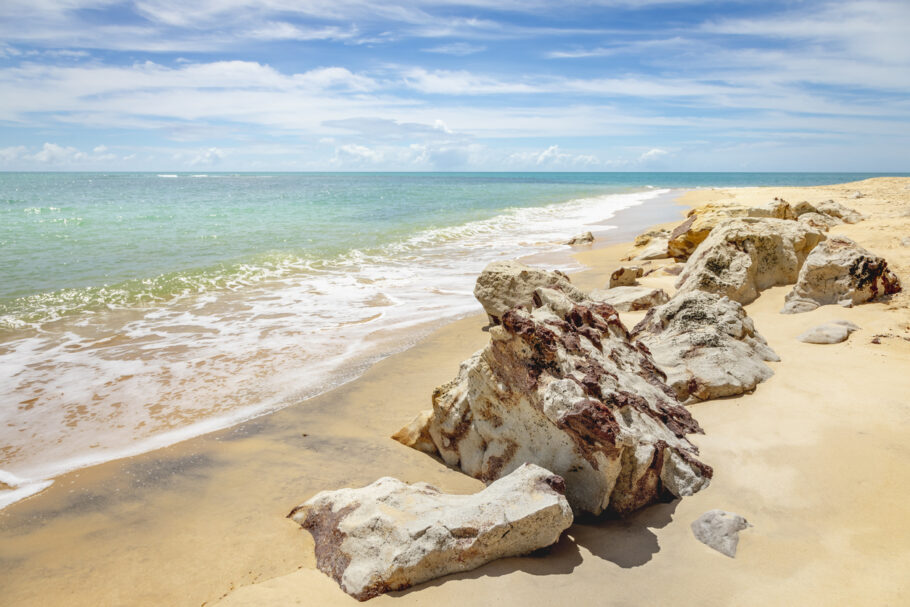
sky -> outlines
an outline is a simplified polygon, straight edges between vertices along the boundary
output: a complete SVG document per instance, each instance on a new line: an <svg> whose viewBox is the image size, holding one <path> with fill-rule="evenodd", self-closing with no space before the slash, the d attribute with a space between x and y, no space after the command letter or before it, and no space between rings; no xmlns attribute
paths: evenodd
<svg viewBox="0 0 910 607"><path fill-rule="evenodd" d="M910 1L642 0L470 0L456 3L445 0L133 0L1 0L0 5L0 170L91 171L818 171L910 172Z"/></svg>

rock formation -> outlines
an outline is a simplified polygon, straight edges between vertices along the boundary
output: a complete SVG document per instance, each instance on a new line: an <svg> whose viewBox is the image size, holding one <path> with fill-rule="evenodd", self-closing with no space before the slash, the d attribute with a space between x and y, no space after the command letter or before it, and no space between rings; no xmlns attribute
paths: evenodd
<svg viewBox="0 0 910 607"><path fill-rule="evenodd" d="M827 215L837 218L848 224L854 224L863 220L863 216L858 212L832 200L827 200L815 205L818 212Z"/></svg>
<svg viewBox="0 0 910 607"><path fill-rule="evenodd" d="M755 330L753 323L740 304L725 297L700 291L677 294L667 303L650 310L646 316L633 330L632 337L647 346L659 368L666 374L668 383L682 401L689 399L703 400L739 394L753 390L757 384L773 376L773 370L763 361L780 361L779 357Z"/></svg>
<svg viewBox="0 0 910 607"><path fill-rule="evenodd" d="M808 330L797 337L798 340L805 343L820 344L831 344L840 343L847 340L849 336L852 332L860 329L860 327L853 323L845 320L836 320L816 326Z"/></svg>
<svg viewBox="0 0 910 607"><path fill-rule="evenodd" d="M699 541L729 557L735 558L739 539L739 531L744 530L752 526L744 517L731 512L715 509L705 513L690 525L695 536Z"/></svg>
<svg viewBox="0 0 910 607"><path fill-rule="evenodd" d="M398 590L451 573L470 570L498 558L522 555L553 544L573 521L572 511L564 495L563 479L539 467L526 464L474 495L448 495L425 483L408 484L386 476L363 488L322 492L292 510L289 516L313 535L318 568L337 582L345 592L362 601L392 590Z"/></svg>
<svg viewBox="0 0 910 607"><path fill-rule="evenodd" d="M714 229L687 262L676 286L680 292L699 290L721 294L745 305L757 298L760 291L773 286L795 283L802 263L815 246L825 238L824 234L799 222L769 218L744 218L728 220Z"/></svg>
<svg viewBox="0 0 910 607"><path fill-rule="evenodd" d="M861 247L851 239L836 235L814 249L806 260L799 273L797 284L786 297L783 313L799 313L813 310L822 305L837 304L848 307L901 291L901 285L897 276L889 269L886 261Z"/></svg>
<svg viewBox="0 0 910 607"><path fill-rule="evenodd" d="M593 234L589 231L582 234L577 235L571 238L566 244L571 246L578 245L592 244L595 241Z"/></svg>
<svg viewBox="0 0 910 607"><path fill-rule="evenodd" d="M802 214L798 217L798 221L810 227L821 231L826 232L832 227L844 223L836 217L816 212L808 212Z"/></svg>
<svg viewBox="0 0 910 607"><path fill-rule="evenodd" d="M668 254L679 261L685 261L707 237L714 228L732 218L751 217L758 217L784 219L795 219L795 215L789 204L785 201L775 198L772 202L759 206L746 206L731 202L710 203L689 212L687 219L672 231L668 244Z"/></svg>
<svg viewBox="0 0 910 607"><path fill-rule="evenodd" d="M501 326L490 327L490 344L463 362L454 381L435 389L428 431L444 462L484 481L496 480L528 461L544 467L565 478L567 498L577 512L628 512L667 497L690 495L708 485L712 469L694 458L698 451L685 437L701 428L679 402L643 344L633 343L612 306L588 300L578 302L556 289L536 288L530 310L519 306L501 315Z"/></svg>
<svg viewBox="0 0 910 607"><path fill-rule="evenodd" d="M622 266L613 272L609 280L609 288L625 286L633 286L637 284L637 279L644 275L644 269L639 266Z"/></svg>
<svg viewBox="0 0 910 607"><path fill-rule="evenodd" d="M574 301L583 301L586 295L572 285L568 276L558 271L548 271L531 267L516 261L509 260L490 263L483 271L476 282L474 294L488 315L491 325L498 325L503 314L515 306L530 309L535 291L538 287L545 287L559 291Z"/></svg>
<svg viewBox="0 0 910 607"><path fill-rule="evenodd" d="M607 303L619 311L633 311L646 310L669 301L669 297L663 289L640 286L621 286L603 290L594 290L588 296L593 300Z"/></svg>
<svg viewBox="0 0 910 607"><path fill-rule="evenodd" d="M649 260L662 259L670 257L668 253L668 243L670 232L667 230L653 230L642 234L635 238L633 249L629 253L626 259L632 259L645 261Z"/></svg>

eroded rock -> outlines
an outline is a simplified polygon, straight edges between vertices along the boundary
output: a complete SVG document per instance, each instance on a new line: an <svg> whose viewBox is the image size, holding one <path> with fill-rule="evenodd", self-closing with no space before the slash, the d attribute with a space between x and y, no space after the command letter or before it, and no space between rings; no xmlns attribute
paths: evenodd
<svg viewBox="0 0 910 607"><path fill-rule="evenodd" d="M856 211L844 205L833 200L827 200L815 205L818 212L829 216L837 218L848 224L854 224L863 220L863 216Z"/></svg>
<svg viewBox="0 0 910 607"><path fill-rule="evenodd" d="M637 279L644 275L644 269L639 266L623 266L613 272L609 280L609 288L625 286L632 286L637 284Z"/></svg>
<svg viewBox="0 0 910 607"><path fill-rule="evenodd" d="M815 212L807 212L799 216L798 221L805 224L810 227L826 233L830 228L843 223L843 221L833 216Z"/></svg>
<svg viewBox="0 0 910 607"><path fill-rule="evenodd" d="M699 290L721 294L745 305L757 298L760 291L772 286L796 283L800 268L808 255L826 237L822 232L799 222L769 218L744 218L728 220L714 229L687 262L676 286L679 292Z"/></svg>
<svg viewBox="0 0 910 607"><path fill-rule="evenodd" d="M550 271L528 266L515 260L491 262L482 272L475 284L474 294L485 310L492 325L497 325L505 312L514 307L530 308L535 290L539 287L544 287L564 293L572 301L583 301L586 295L572 285L568 276L560 271Z"/></svg>
<svg viewBox="0 0 910 607"><path fill-rule="evenodd" d="M582 234L577 235L573 237L565 243L570 246L592 244L595 240L593 235L590 231Z"/></svg>
<svg viewBox="0 0 910 607"><path fill-rule="evenodd" d="M632 336L647 346L659 368L666 374L668 383L682 402L688 399L705 400L739 394L753 390L757 384L771 377L774 372L764 361L780 361L779 357L756 331L753 323L740 304L720 295L698 291L677 294L668 302L650 310L644 319L634 328Z"/></svg>
<svg viewBox="0 0 910 607"><path fill-rule="evenodd" d="M731 558L735 558L739 539L739 532L752 526L744 517L731 512L715 509L705 513L690 525L696 538L704 544Z"/></svg>
<svg viewBox="0 0 910 607"><path fill-rule="evenodd" d="M433 410L429 409L419 413L411 422L392 435L391 438L404 445L423 452L433 455L437 453L436 448L429 433L429 421L433 414Z"/></svg>
<svg viewBox="0 0 910 607"><path fill-rule="evenodd" d="M822 305L837 304L848 307L898 292L902 289L899 279L889 268L884 259L869 252L850 239L842 236L834 236L814 249L807 258L799 274L797 283L786 297L782 313L798 313L811 311Z"/></svg>
<svg viewBox="0 0 910 607"><path fill-rule="evenodd" d="M697 450L685 436L701 429L668 386L645 346L631 341L613 306L588 300L577 303L560 291L537 288L531 310L516 308L503 314L501 326L490 327L490 344L462 363L455 380L434 390L429 432L444 462L486 482L500 478L528 461L554 471L566 480L566 495L575 510L598 514L605 510L625 513L667 497L690 495L708 485L712 469L695 459Z"/></svg>
<svg viewBox="0 0 910 607"><path fill-rule="evenodd" d="M454 572L470 570L498 558L522 555L553 544L573 521L572 511L564 495L564 479L537 466L525 464L474 495L448 495L425 483L407 484L394 478L384 477L366 487L322 492L292 510L289 516L313 535L318 569L336 581L345 592L362 601L389 591L401 589Z"/></svg>
<svg viewBox="0 0 910 607"><path fill-rule="evenodd" d="M670 233L669 230L652 230L636 237L633 248L626 258L645 261L649 260L662 259L670 257L667 251L667 247Z"/></svg>
<svg viewBox="0 0 910 607"><path fill-rule="evenodd" d="M620 286L604 290L595 290L590 293L589 297L593 300L607 303L619 311L633 311L646 310L669 301L669 297L663 289L641 286Z"/></svg>
<svg viewBox="0 0 910 607"><path fill-rule="evenodd" d="M852 332L860 329L860 327L853 323L845 320L836 320L816 326L799 335L797 339L802 342L816 344L834 344L846 341Z"/></svg>

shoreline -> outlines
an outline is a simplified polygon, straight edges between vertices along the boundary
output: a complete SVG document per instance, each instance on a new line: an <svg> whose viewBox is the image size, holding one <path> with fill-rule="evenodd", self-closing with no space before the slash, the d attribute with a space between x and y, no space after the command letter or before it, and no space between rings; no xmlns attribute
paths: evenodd
<svg viewBox="0 0 910 607"><path fill-rule="evenodd" d="M227 604L355 603L314 568L311 539L282 516L295 504L321 489L362 485L389 474L407 482L428 481L446 491L474 492L483 485L387 438L427 404L432 388L451 379L460 361L487 342L482 313L448 323L408 349L381 360L356 379L305 402L235 426L136 457L118 460L63 475L48 491L0 512L0 561L9 565L3 585L17 605L51 601L49 595L72 604L199 604L228 596ZM508 595L533 605L554 601L554 587L581 601L606 579L612 592L655 603L683 588L689 598L714 605L739 594L740 604L757 604L752 585L772 579L800 563L774 552L782 545L805 557L807 535L775 513L797 510L832 523L845 512L804 512L818 491L837 478L826 457L840 461L837 446L848 440L847 450L856 460L849 473L864 473L868 442L885 437L886 453L873 449L873 461L897 475L908 412L895 400L910 389L908 379L895 372L910 362L910 342L895 339L874 347L868 343L872 334L908 325L907 309L878 303L845 310L831 305L809 314L781 317L775 307L789 286L770 289L746 308L759 330L781 354L784 362L772 364L777 374L751 395L700 403L691 409L708 434L694 438L716 470L716 486L683 502L654 506L626 520L576 524L548 557L499 560L473 572L443 578L375 601L459 603L467 590L479 599ZM742 535L742 557L721 563L686 535L689 520L708 507L739 508L758 528ZM855 382L865 386L863 399L888 405L869 438L856 438L847 430L799 411L793 427L774 423L794 416L787 404L838 389L827 404L854 425L862 421L851 400L857 396ZM904 488L891 487L878 475L865 495L876 500L875 514L899 526L874 535L879 544L892 534L909 546ZM571 276L581 289L601 286L629 245L605 243L574 254L588 269ZM798 331L825 318L861 318L862 331L838 346L809 346L791 343ZM867 239L891 237L877 216L845 229L863 245L891 260L895 255ZM826 481L804 483L791 457L795 448ZM681 195L679 210L725 190L699 190ZM876 358L880 368L843 368L844 356ZM703 579L721 565L728 567L714 588L701 588L689 578ZM832 431L837 444L812 452L813 437ZM654 286L672 285L676 277L655 273L641 281ZM829 379L812 375L819 361L843 373ZM38 589L39 567L55 573L51 588ZM829 548L843 547L842 540L809 536ZM624 324L631 327L645 312L621 314ZM854 495L847 513L870 506ZM808 595L825 589L815 583L796 587ZM894 265L907 285L906 256ZM849 599L850 582L835 597ZM888 596L903 596L900 582ZM887 317L889 309L902 317L899 322ZM764 195L789 188L763 188ZM819 579L830 582L830 566ZM768 590L780 599L785 589ZM843 507L832 498L832 511ZM853 595L864 586L856 581Z"/></svg>

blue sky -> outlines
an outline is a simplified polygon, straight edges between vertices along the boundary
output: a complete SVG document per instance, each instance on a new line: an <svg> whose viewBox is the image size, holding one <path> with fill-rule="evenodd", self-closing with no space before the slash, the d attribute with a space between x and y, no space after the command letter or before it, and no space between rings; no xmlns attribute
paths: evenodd
<svg viewBox="0 0 910 607"><path fill-rule="evenodd" d="M558 170L910 171L910 1L833 2L608 0L546 2L531 0L414 0L396 3L373 0L4 0L0 5L0 170L302 171L319 170Z"/></svg>

